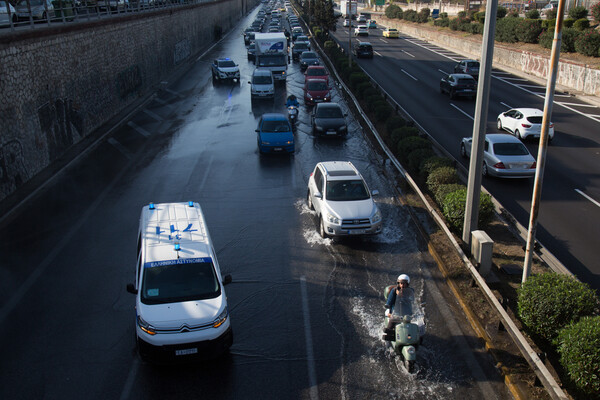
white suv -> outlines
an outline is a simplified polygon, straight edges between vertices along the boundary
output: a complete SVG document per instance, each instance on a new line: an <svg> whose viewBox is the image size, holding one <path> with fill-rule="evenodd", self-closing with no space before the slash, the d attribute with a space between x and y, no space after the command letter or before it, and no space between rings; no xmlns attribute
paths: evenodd
<svg viewBox="0 0 600 400"><path fill-rule="evenodd" d="M317 164L309 179L307 194L307 200L309 208L316 211L319 221L319 231L322 237L333 236L360 235L368 235L381 233L382 227L382 220L381 213L371 197L378 194L377 190L370 192L362 176L350 161L330 161Z"/></svg>

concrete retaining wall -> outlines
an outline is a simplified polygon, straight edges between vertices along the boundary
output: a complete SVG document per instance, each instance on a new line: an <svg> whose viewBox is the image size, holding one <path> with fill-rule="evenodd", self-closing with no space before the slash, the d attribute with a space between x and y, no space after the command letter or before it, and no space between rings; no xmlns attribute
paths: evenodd
<svg viewBox="0 0 600 400"><path fill-rule="evenodd" d="M482 37L477 35L461 37L445 34L444 31L428 25L407 23L396 20L390 20L382 16L378 22L386 26L393 27L409 35L421 38L441 46L478 59L481 55L481 45ZM494 65L507 67L514 70L546 80L550 69L550 56L530 52L513 50L506 45L496 43L494 49ZM573 91L592 96L600 96L600 70L592 68L587 65L561 60L560 59L557 84Z"/></svg>
<svg viewBox="0 0 600 400"><path fill-rule="evenodd" d="M98 133L98 128L132 104L152 92L161 81L215 41L216 31L226 32L259 1L257 0L224 0L217 2L198 4L149 12L127 14L120 18L45 27L0 36L0 201L5 198L87 136Z"/></svg>

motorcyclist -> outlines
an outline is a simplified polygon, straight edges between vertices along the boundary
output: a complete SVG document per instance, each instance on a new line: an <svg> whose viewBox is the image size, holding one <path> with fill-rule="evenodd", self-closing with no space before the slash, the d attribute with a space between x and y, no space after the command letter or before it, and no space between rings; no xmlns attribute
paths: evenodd
<svg viewBox="0 0 600 400"><path fill-rule="evenodd" d="M400 274L397 279L397 285L394 289L390 290L387 301L385 306L386 310L386 316L388 316L388 326L384 330L385 334L383 339L387 340L393 340L396 324L401 321L403 316L413 314L413 309L412 309L415 297L414 291L415 290L409 287L410 281L410 277L406 274Z"/></svg>
<svg viewBox="0 0 600 400"><path fill-rule="evenodd" d="M288 107L292 106L299 107L299 103L295 95L291 94L291 95L287 97L286 103L286 107Z"/></svg>

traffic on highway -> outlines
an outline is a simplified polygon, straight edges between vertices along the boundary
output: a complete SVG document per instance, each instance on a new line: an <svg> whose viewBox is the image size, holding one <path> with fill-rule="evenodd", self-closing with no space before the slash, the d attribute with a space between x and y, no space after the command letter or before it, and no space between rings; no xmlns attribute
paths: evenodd
<svg viewBox="0 0 600 400"><path fill-rule="evenodd" d="M288 4L273 1L259 5L195 61L187 73L165 82L159 91L135 113L31 195L1 222L0 336L3 341L0 381L0 398L108 398L131 399L201 397L225 399L252 398L317 398L512 399L502 376L458 306L405 207L400 203L395 187L396 172L372 147L319 54L291 55L294 42L282 48L280 38L297 26L308 32ZM256 54L249 61L245 30L259 19L263 21L254 33ZM312 80L327 84L327 96L320 97L306 84ZM215 358L206 358L208 347L216 352Z"/></svg>
<svg viewBox="0 0 600 400"><path fill-rule="evenodd" d="M600 131L600 107L563 92L556 90L549 134L550 142L547 154L536 238L544 249L548 251L580 280L587 283L596 290L600 289L600 264L597 260L596 239L600 233L600 187L596 132ZM469 163L461 149L462 139L472 137L475 104L473 88L458 87L459 92L446 82L448 77L460 77L456 82L459 86L462 72L477 77L480 70L467 71L469 59L442 47L404 34L391 38L386 27L380 25L375 29L368 29L368 36L361 36L359 41L371 43L375 58L356 60L365 72L386 91L393 100L434 140L468 171ZM522 141L536 160L542 111L544 106L545 84L493 67L487 124L487 133L504 133L512 135ZM526 231L528 227L534 179L500 179L490 176L484 178L483 185ZM334 35L340 46L347 48L349 32L341 20ZM505 169L493 175L510 175L509 170Z"/></svg>

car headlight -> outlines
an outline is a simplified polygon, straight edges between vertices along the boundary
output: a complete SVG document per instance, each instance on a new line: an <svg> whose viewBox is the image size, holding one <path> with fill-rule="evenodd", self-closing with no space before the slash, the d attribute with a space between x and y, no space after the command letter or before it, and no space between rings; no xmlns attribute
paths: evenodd
<svg viewBox="0 0 600 400"><path fill-rule="evenodd" d="M213 325L211 325L215 328L217 328L220 326L226 321L228 316L228 311L226 307L217 318L213 321Z"/></svg>
<svg viewBox="0 0 600 400"><path fill-rule="evenodd" d="M372 221L373 223L377 223L381 221L382 217L380 212L377 208L377 210L374 215L373 214Z"/></svg>
<svg viewBox="0 0 600 400"><path fill-rule="evenodd" d="M340 221L338 217L329 213L327 213L326 218L326 220L330 223L338 225L340 224Z"/></svg>
<svg viewBox="0 0 600 400"><path fill-rule="evenodd" d="M261 144L264 145L270 145L270 142L261 140Z"/></svg>
<svg viewBox="0 0 600 400"><path fill-rule="evenodd" d="M320 126L316 125L315 128L315 130L320 131L324 131L324 128Z"/></svg>
<svg viewBox="0 0 600 400"><path fill-rule="evenodd" d="M345 125L343 126L342 126L338 129L341 131L345 131L347 130L347 126Z"/></svg>
<svg viewBox="0 0 600 400"><path fill-rule="evenodd" d="M137 318L137 322L140 329L150 335L155 335L156 333L155 328L148 323L144 320L138 314Z"/></svg>

